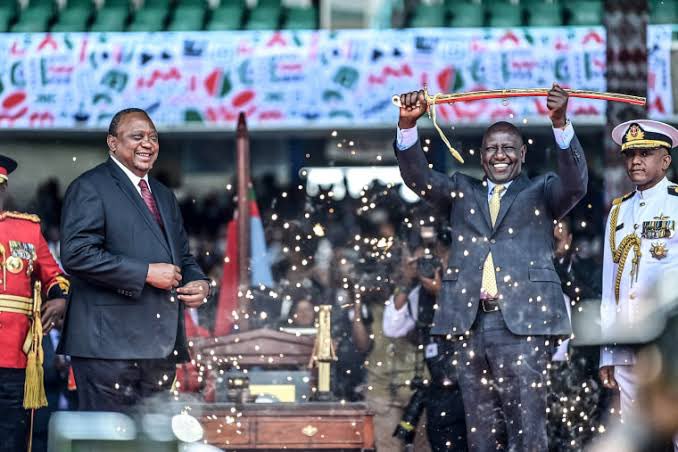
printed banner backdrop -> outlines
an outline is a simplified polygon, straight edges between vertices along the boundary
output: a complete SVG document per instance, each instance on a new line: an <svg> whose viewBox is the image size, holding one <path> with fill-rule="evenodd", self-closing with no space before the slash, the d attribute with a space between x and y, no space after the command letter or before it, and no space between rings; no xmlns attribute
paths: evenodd
<svg viewBox="0 0 678 452"><path fill-rule="evenodd" d="M678 27L671 25L650 25L647 31L648 55L648 113L650 117L660 120L672 118L674 114L673 109L673 101L671 77L671 58L672 30L675 28L678 32Z"/></svg>
<svg viewBox="0 0 678 452"><path fill-rule="evenodd" d="M398 115L390 100L393 94L418 89L427 81L431 93L489 89L549 87L554 80L570 88L605 91L605 36L603 27L563 27L559 28L481 29L436 29L328 31L63 34L0 34L0 127L105 128L114 112L133 105L148 110L155 122L164 128L201 127L233 129L239 110L247 112L250 129L392 127ZM505 118L532 118L546 114L544 97L459 103L438 109L441 123L485 122ZM592 116L603 120L605 102L573 99L570 108L570 116ZM653 67L669 57L659 33L650 33L660 51L652 53ZM670 85L652 83L666 110L672 104L663 98L670 95Z"/></svg>

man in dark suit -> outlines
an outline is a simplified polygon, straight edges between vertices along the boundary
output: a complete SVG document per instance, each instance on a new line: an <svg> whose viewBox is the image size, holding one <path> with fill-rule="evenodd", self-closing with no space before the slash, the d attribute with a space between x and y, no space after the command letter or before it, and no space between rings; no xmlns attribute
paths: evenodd
<svg viewBox="0 0 678 452"><path fill-rule="evenodd" d="M146 397L169 389L175 376L176 363L189 360L184 324L184 308L197 306L206 301L211 287L191 254L178 203L170 190L148 175L159 154L158 132L146 112L139 109L127 109L116 114L111 121L108 134L109 160L76 178L66 193L63 206L61 255L64 268L72 277L72 289L58 353L71 355L81 410L126 411Z"/></svg>
<svg viewBox="0 0 678 452"><path fill-rule="evenodd" d="M510 450L547 450L546 419L546 365L552 353L555 338L569 335L571 331L558 276L553 265L553 221L565 215L585 194L588 175L583 151L566 116L568 94L555 84L548 94L547 104L558 148L558 174L550 173L531 179L521 170L527 150L519 130L508 122L499 122L489 127L484 134L480 156L485 179L478 180L458 172L450 176L431 170L418 139L416 122L428 109L422 92L403 93L395 149L403 179L410 188L432 205L449 215L454 243L451 250L447 268L443 275L438 309L435 314L431 333L455 338L455 358L467 420L467 440L471 451L486 451L504 447Z"/></svg>

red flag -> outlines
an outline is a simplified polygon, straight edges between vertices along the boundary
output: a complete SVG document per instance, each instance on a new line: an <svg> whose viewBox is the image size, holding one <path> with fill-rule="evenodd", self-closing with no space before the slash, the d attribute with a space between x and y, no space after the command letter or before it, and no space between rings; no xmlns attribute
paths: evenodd
<svg viewBox="0 0 678 452"><path fill-rule="evenodd" d="M229 222L226 233L227 241L224 260L223 273L219 295L214 331L214 336L222 336L230 333L235 322L233 312L237 310L238 306L238 239L237 212L233 219ZM249 202L250 228L250 258L249 262L250 276L249 285L262 285L270 287L273 283L270 264L266 246L263 225L255 197L254 191L250 189L248 194Z"/></svg>
<svg viewBox="0 0 678 452"><path fill-rule="evenodd" d="M202 337L210 337L210 333L208 329L201 326L194 321L194 317L191 311L192 308L187 308L184 310L185 330L187 338Z"/></svg>
<svg viewBox="0 0 678 452"><path fill-rule="evenodd" d="M214 336L220 336L227 335L231 331L234 324L234 319L233 312L237 310L238 302L238 253L237 222L235 218L229 222L226 233L227 240L224 259L223 272L219 293L214 330Z"/></svg>

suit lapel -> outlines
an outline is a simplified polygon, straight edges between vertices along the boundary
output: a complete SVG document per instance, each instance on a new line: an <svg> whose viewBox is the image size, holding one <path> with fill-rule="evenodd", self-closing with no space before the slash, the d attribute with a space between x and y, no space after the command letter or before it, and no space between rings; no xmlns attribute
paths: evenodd
<svg viewBox="0 0 678 452"><path fill-rule="evenodd" d="M141 216L147 224L153 233L167 250L168 252L172 252L169 248L168 243L160 227L152 216L148 208L137 191L130 180L116 164L117 163L111 161L111 157L109 157L109 161L107 163L112 176L118 186L136 208Z"/></svg>
<svg viewBox="0 0 678 452"><path fill-rule="evenodd" d="M493 230L496 230L500 224L517 196L528 184L529 180L524 170L511 184L508 188L505 195L501 199L499 212Z"/></svg>
<svg viewBox="0 0 678 452"><path fill-rule="evenodd" d="M170 207L168 204L169 201L164 196L160 196L161 191L157 183L153 178L149 178L150 185L152 193L157 194L154 195L161 218L165 229L164 234L166 238L166 241L169 246L173 260L175 264L178 262L176 251L174 247L174 242L171 238L173 233L172 229L174 225L170 213Z"/></svg>
<svg viewBox="0 0 678 452"><path fill-rule="evenodd" d="M478 181L474 186L473 191L481 214L486 224L488 230L492 230L490 214L488 201L487 186L485 182Z"/></svg>

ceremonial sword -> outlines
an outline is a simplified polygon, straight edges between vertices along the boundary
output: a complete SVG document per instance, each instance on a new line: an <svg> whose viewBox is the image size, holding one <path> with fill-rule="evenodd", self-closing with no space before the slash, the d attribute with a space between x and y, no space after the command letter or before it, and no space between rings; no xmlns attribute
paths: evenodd
<svg viewBox="0 0 678 452"><path fill-rule="evenodd" d="M435 105L442 104L490 99L505 99L517 97L544 97L548 95L550 88L514 89L486 90L469 92L445 94L439 93L432 96L428 94L427 87L428 86L424 85L424 97L429 107L428 114L440 136L448 148L453 157L461 163L464 163L464 159L457 150L452 147L449 141L438 125L436 119ZM637 96L615 93L583 90L565 89L570 97L592 99L626 103L637 105L645 105L646 98ZM394 95L391 102L396 106L401 108L400 95Z"/></svg>

